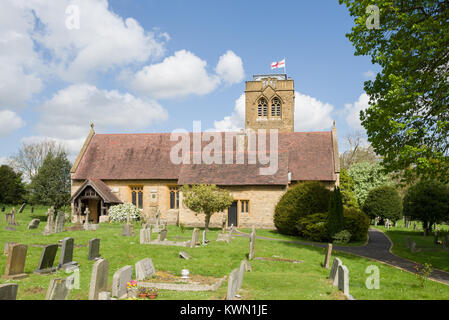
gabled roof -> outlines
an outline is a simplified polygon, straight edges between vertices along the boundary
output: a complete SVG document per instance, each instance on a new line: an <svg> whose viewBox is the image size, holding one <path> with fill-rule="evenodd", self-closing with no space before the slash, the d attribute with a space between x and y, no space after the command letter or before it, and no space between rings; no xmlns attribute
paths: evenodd
<svg viewBox="0 0 449 320"><path fill-rule="evenodd" d="M89 185L91 187L98 193L105 203L115 204L119 204L123 202L115 196L110 189L103 181L96 179L89 179L84 182L72 196L69 201L69 202L73 202Z"/></svg>
<svg viewBox="0 0 449 320"><path fill-rule="evenodd" d="M93 136L84 152L75 171L72 175L73 180L97 179L102 180L178 180L186 183L196 181L215 181L229 185L240 184L244 181L249 184L287 184L288 172L291 172L292 181L306 181L310 180L327 181L336 181L332 132L328 132L295 132L278 134L278 151L281 156L279 162L279 171L271 177L256 175L260 165L240 165L174 164L170 159L170 153L173 146L177 145L180 141L170 141L170 133L140 134L97 134ZM222 146L225 147L225 133L218 133L222 138ZM190 133L190 151L193 151L193 142L192 133ZM202 147L207 146L210 142L203 142ZM267 141L267 150L269 150L269 135ZM235 152L236 146L234 142L233 151Z"/></svg>

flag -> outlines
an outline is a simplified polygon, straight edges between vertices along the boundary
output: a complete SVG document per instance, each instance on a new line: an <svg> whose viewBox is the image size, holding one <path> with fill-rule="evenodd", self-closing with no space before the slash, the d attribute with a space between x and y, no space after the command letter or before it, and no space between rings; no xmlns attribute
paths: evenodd
<svg viewBox="0 0 449 320"><path fill-rule="evenodd" d="M271 65L271 69L281 68L285 68L285 59L281 60L283 61L275 62L274 61Z"/></svg>

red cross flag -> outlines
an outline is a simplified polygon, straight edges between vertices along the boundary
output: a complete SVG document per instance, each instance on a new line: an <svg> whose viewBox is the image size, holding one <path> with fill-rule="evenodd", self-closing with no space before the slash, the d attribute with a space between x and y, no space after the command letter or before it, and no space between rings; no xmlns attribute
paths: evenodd
<svg viewBox="0 0 449 320"><path fill-rule="evenodd" d="M274 61L271 65L271 69L281 68L285 68L285 59L281 60L283 61L275 62Z"/></svg>

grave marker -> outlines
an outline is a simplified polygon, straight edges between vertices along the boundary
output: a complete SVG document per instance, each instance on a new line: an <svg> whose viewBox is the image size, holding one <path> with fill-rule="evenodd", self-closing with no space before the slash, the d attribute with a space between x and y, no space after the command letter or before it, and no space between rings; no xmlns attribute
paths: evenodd
<svg viewBox="0 0 449 320"><path fill-rule="evenodd" d="M250 243L248 259L250 260L254 259L255 255L255 239L256 235L254 227L253 228L250 237Z"/></svg>
<svg viewBox="0 0 449 320"><path fill-rule="evenodd" d="M94 263L92 271L88 300L98 300L100 292L107 291L107 286L109 267L109 262L104 259L99 259Z"/></svg>
<svg viewBox="0 0 449 320"><path fill-rule="evenodd" d="M231 273L228 279L228 284L227 291L226 300L234 300L238 290L239 276L239 269L234 269Z"/></svg>
<svg viewBox="0 0 449 320"><path fill-rule="evenodd" d="M70 293L69 285L68 287L67 283L67 279L63 279L57 278L59 279L51 279L50 282L49 287L46 294L45 300L67 300L68 297Z"/></svg>
<svg viewBox="0 0 449 320"><path fill-rule="evenodd" d="M28 230L34 229L38 228L38 227L40 223L40 219L34 219L32 220L31 220L28 226Z"/></svg>
<svg viewBox="0 0 449 320"><path fill-rule="evenodd" d="M65 216L64 212L58 212L56 217L56 221L54 227L54 233L58 233L63 232L64 226Z"/></svg>
<svg viewBox="0 0 449 320"><path fill-rule="evenodd" d="M8 257L6 263L5 274L1 278L10 279L22 279L28 277L28 275L24 273L25 262L26 260L27 246L22 244L9 244L8 249Z"/></svg>
<svg viewBox="0 0 449 320"><path fill-rule="evenodd" d="M327 246L326 251L325 258L324 262L323 267L329 269L329 267L332 251L332 243L329 243Z"/></svg>
<svg viewBox="0 0 449 320"><path fill-rule="evenodd" d="M94 260L100 258L100 239L96 238L89 240L89 249L88 260Z"/></svg>
<svg viewBox="0 0 449 320"><path fill-rule="evenodd" d="M340 265L338 269L338 286L339 290L343 291L343 293L347 296L349 296L349 272L346 266L342 265Z"/></svg>
<svg viewBox="0 0 449 320"><path fill-rule="evenodd" d="M64 270L71 269L77 266L78 264L77 262L73 261L74 239L69 237L63 239L63 241L61 249L60 260L59 259L58 269L62 269Z"/></svg>
<svg viewBox="0 0 449 320"><path fill-rule="evenodd" d="M147 258L144 259L139 261L135 264L136 275L136 279L140 281L145 279L151 276L155 273L155 269L152 260L153 259Z"/></svg>
<svg viewBox="0 0 449 320"><path fill-rule="evenodd" d="M55 271L56 271L56 269L53 265L58 248L58 244L49 244L51 245L46 245L42 250L42 251L38 267L34 272L34 273L41 274L51 273Z"/></svg>
<svg viewBox="0 0 449 320"><path fill-rule="evenodd" d="M198 228L194 228L194 229L192 233L192 237L190 246L191 248L195 247L198 242L199 234L199 230Z"/></svg>
<svg viewBox="0 0 449 320"><path fill-rule="evenodd" d="M114 273L112 281L112 296L120 298L126 297L127 293L127 283L132 280L133 272L133 270L132 266L125 266Z"/></svg>
<svg viewBox="0 0 449 320"><path fill-rule="evenodd" d="M16 300L18 289L18 284L14 284L12 283L10 284L0 284L0 300Z"/></svg>
<svg viewBox="0 0 449 320"><path fill-rule="evenodd" d="M332 282L333 280L333 285L336 286L338 285L338 267L342 265L342 261L338 258L334 258L333 262L329 277Z"/></svg>

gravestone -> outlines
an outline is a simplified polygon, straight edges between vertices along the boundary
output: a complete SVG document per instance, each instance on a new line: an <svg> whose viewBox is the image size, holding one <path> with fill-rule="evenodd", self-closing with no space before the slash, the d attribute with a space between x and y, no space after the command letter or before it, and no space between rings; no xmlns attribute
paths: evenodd
<svg viewBox="0 0 449 320"><path fill-rule="evenodd" d="M338 286L339 290L343 291L343 293L347 296L349 296L349 272L346 266L342 265L340 265L338 269Z"/></svg>
<svg viewBox="0 0 449 320"><path fill-rule="evenodd" d="M232 239L232 234L230 233L219 233L217 236L217 237L216 241L218 242L223 241L227 243L230 243Z"/></svg>
<svg viewBox="0 0 449 320"><path fill-rule="evenodd" d="M15 208L12 208L12 210L10 214L9 215L9 219L8 224L11 225L18 225L18 224L15 219Z"/></svg>
<svg viewBox="0 0 449 320"><path fill-rule="evenodd" d="M42 274L51 273L57 270L56 269L53 265L58 248L58 244L49 244L51 245L47 245L43 248L38 266L34 273L38 274Z"/></svg>
<svg viewBox="0 0 449 320"><path fill-rule="evenodd" d="M64 212L58 212L56 217L56 221L54 227L54 233L59 233L63 231L64 227L65 216Z"/></svg>
<svg viewBox="0 0 449 320"><path fill-rule="evenodd" d="M6 213L5 216L5 220L6 224L10 224L12 220L12 213L10 212L11 213Z"/></svg>
<svg viewBox="0 0 449 320"><path fill-rule="evenodd" d="M34 206L31 206L30 211L31 214L35 213L34 212Z"/></svg>
<svg viewBox="0 0 449 320"><path fill-rule="evenodd" d="M26 203L23 203L20 208L18 212L19 214L22 213L26 205Z"/></svg>
<svg viewBox="0 0 449 320"><path fill-rule="evenodd" d="M9 246L14 245L12 244L17 244L17 242L6 242L4 248L4 255L7 256L8 256Z"/></svg>
<svg viewBox="0 0 449 320"><path fill-rule="evenodd" d="M416 245L415 241L412 241L410 248L410 252L413 253L416 251Z"/></svg>
<svg viewBox="0 0 449 320"><path fill-rule="evenodd" d="M69 237L63 239L61 250L60 258L58 266L58 269L69 270L67 269L72 269L78 265L78 263L73 261L74 239Z"/></svg>
<svg viewBox="0 0 449 320"><path fill-rule="evenodd" d="M18 289L18 284L15 284L11 283L9 284L0 284L0 300L16 300Z"/></svg>
<svg viewBox="0 0 449 320"><path fill-rule="evenodd" d="M146 258L145 259L138 261L135 265L136 275L136 279L140 281L145 279L151 276L156 272L151 258Z"/></svg>
<svg viewBox="0 0 449 320"><path fill-rule="evenodd" d="M190 246L191 248L195 247L198 242L199 236L199 230L198 228L194 228L193 232L192 233L191 243Z"/></svg>
<svg viewBox="0 0 449 320"><path fill-rule="evenodd" d="M327 246L326 251L325 258L324 262L323 267L329 269L329 267L332 251L332 243L329 243Z"/></svg>
<svg viewBox="0 0 449 320"><path fill-rule="evenodd" d="M112 296L120 298L126 297L127 293L127 283L131 281L132 279L133 274L133 270L132 266L125 266L114 273L112 281Z"/></svg>
<svg viewBox="0 0 449 320"><path fill-rule="evenodd" d="M190 255L187 253L183 251L179 253L179 257L184 259L188 260L190 259Z"/></svg>
<svg viewBox="0 0 449 320"><path fill-rule="evenodd" d="M89 249L88 260L94 260L100 258L100 239L96 238L89 240Z"/></svg>
<svg viewBox="0 0 449 320"><path fill-rule="evenodd" d="M254 227L253 229L250 236L250 243L248 259L250 260L254 259L255 255L255 243L256 235Z"/></svg>
<svg viewBox="0 0 449 320"><path fill-rule="evenodd" d="M28 230L34 229L38 228L38 227L40 223L40 219L34 219L32 220L31 220L28 226Z"/></svg>
<svg viewBox="0 0 449 320"><path fill-rule="evenodd" d="M329 277L331 281L332 281L334 286L337 286L338 284L338 267L342 265L342 261L338 258L334 258Z"/></svg>
<svg viewBox="0 0 449 320"><path fill-rule="evenodd" d="M45 227L44 226L43 234L47 235L53 233L54 231L54 208L52 207L48 209L47 214L47 223Z"/></svg>
<svg viewBox="0 0 449 320"><path fill-rule="evenodd" d="M122 232L122 236L134 236L134 229L133 225L129 224L125 224L124 226L123 224Z"/></svg>
<svg viewBox="0 0 449 320"><path fill-rule="evenodd" d="M100 292L98 296L98 300L111 300L111 293L106 291L101 291L103 292Z"/></svg>
<svg viewBox="0 0 449 320"><path fill-rule="evenodd" d="M243 281L244 275L246 271L247 266L246 268L247 261L245 260L244 259L241 263L238 276L237 290L240 289Z"/></svg>
<svg viewBox="0 0 449 320"><path fill-rule="evenodd" d="M109 267L109 262L104 259L100 259L95 262L93 266L90 284L89 292L88 296L88 300L98 300L100 292L107 291L107 287Z"/></svg>
<svg viewBox="0 0 449 320"><path fill-rule="evenodd" d="M22 279L28 277L28 275L24 273L25 262L26 260L27 246L22 244L10 244L8 247L8 255L6 263L5 274L1 278L17 280L18 279Z"/></svg>
<svg viewBox="0 0 449 320"><path fill-rule="evenodd" d="M162 230L159 232L157 240L160 241L165 241L167 236L167 230L165 229L163 230Z"/></svg>
<svg viewBox="0 0 449 320"><path fill-rule="evenodd" d="M410 248L410 237L407 236L405 240L406 240L406 247L409 248Z"/></svg>
<svg viewBox="0 0 449 320"><path fill-rule="evenodd" d="M51 279L50 282L49 287L46 294L45 300L67 300L68 297L70 293L70 286L67 285L67 279L63 279L59 278L57 279Z"/></svg>
<svg viewBox="0 0 449 320"><path fill-rule="evenodd" d="M228 284L227 291L226 300L234 300L238 290L239 276L239 269L234 269L231 273L228 279Z"/></svg>
<svg viewBox="0 0 449 320"><path fill-rule="evenodd" d="M151 242L151 229L147 228L144 228L140 230L140 244L147 244Z"/></svg>

